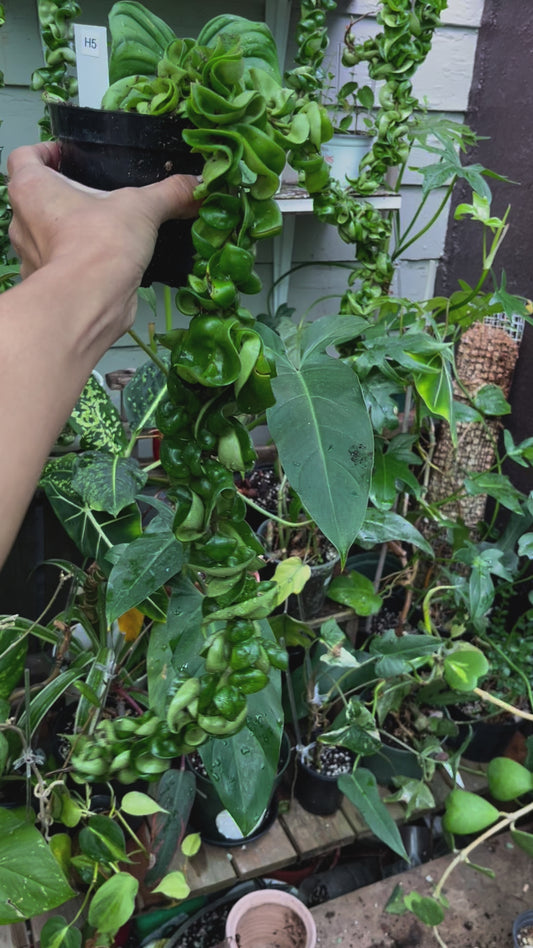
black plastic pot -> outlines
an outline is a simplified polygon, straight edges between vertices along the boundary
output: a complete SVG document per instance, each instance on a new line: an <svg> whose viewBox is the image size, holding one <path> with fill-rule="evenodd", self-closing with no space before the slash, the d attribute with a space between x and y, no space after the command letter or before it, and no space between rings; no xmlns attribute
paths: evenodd
<svg viewBox="0 0 533 948"><path fill-rule="evenodd" d="M288 614L302 621L306 621L319 615L325 602L327 591L335 570L340 561L340 557L336 555L323 563L310 566L311 574L300 594L289 596L287 608ZM272 522L267 520L262 523L257 531L257 536L265 546L265 557L267 561L273 564L280 562L269 551L265 541L268 524ZM269 578L266 574L263 578Z"/></svg>
<svg viewBox="0 0 533 948"><path fill-rule="evenodd" d="M280 757L277 773L273 782L271 797L262 819L247 836L229 836L222 833L219 828L221 815L227 813L217 792L216 786L210 779L197 772L188 760L188 765L194 771L196 780L196 795L190 815L190 824L193 829L201 834L203 841L213 845L229 847L241 845L256 840L265 834L273 824L277 816L277 802L276 793L290 760L290 743L287 735L283 734L280 751Z"/></svg>
<svg viewBox="0 0 533 948"><path fill-rule="evenodd" d="M361 765L373 773L378 783L384 786L388 786L394 778L400 776L418 779L422 778L423 772L415 753L406 749L392 747L382 744L378 753L362 759Z"/></svg>
<svg viewBox="0 0 533 948"><path fill-rule="evenodd" d="M458 736L448 740L449 745L453 748L458 747L467 739L470 727L471 735L470 741L463 752L463 756L468 760L479 763L487 763L495 757L501 756L520 727L513 720L505 721L475 720L465 723L463 717L463 722L458 725ZM460 707L456 713L460 716Z"/></svg>
<svg viewBox="0 0 533 948"><path fill-rule="evenodd" d="M533 945L533 910L526 910L515 918L513 925L513 940L514 948L528 948L528 946Z"/></svg>
<svg viewBox="0 0 533 948"><path fill-rule="evenodd" d="M342 801L342 794L337 785L337 776L332 776L321 773L309 766L298 757L296 763L296 778L294 788L294 796L307 812L321 816L328 816L334 814L339 808Z"/></svg>
<svg viewBox="0 0 533 948"><path fill-rule="evenodd" d="M182 139L182 132L186 125L182 120L171 116L144 116L137 113L105 111L61 103L50 103L49 107L52 132L61 144L61 157L60 170L65 176L91 187L109 191L128 186L143 186L163 179L175 173L199 174L203 166L203 158L193 154ZM164 223L160 229L153 257L143 277L142 286L149 286L154 281L176 287L184 284L192 267L193 247L191 237L191 221L172 220Z"/></svg>

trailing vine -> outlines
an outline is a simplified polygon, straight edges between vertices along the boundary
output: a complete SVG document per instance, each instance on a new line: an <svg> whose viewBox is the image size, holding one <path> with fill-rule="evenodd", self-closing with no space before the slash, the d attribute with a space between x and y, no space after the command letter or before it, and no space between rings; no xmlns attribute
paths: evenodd
<svg viewBox="0 0 533 948"><path fill-rule="evenodd" d="M79 16L81 9L76 0L38 0L38 15L46 65L35 70L32 74L30 86L32 90L42 92L45 103L48 96L56 100L67 101L77 93L77 78L68 71L77 64L73 44L73 20ZM46 111L39 123L41 130L41 138L45 140L51 137L50 122Z"/></svg>

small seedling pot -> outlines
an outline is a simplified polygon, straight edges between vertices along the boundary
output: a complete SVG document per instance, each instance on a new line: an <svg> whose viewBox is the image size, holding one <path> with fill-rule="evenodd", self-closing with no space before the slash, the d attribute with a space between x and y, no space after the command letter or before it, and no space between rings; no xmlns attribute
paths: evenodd
<svg viewBox="0 0 533 948"><path fill-rule="evenodd" d="M282 891L266 889L250 893L237 901L230 911L226 923L226 937L228 948L262 948L267 945L275 945L281 948L313 948L316 944L316 926L310 911L297 897Z"/></svg>
<svg viewBox="0 0 533 948"><path fill-rule="evenodd" d="M146 116L130 112L106 111L60 103L49 103L52 132L61 144L60 172L67 177L93 188L110 191L123 187L139 187L156 182L176 173L200 174L203 164L202 158L192 153L181 137L186 124L182 120L171 116ZM193 249L191 237L191 221L172 220L161 224L153 257L143 277L142 286L149 286L154 281L177 287L184 284L192 267Z"/></svg>
<svg viewBox="0 0 533 948"><path fill-rule="evenodd" d="M335 133L332 138L321 146L322 155L329 166L332 177L344 184L347 179L356 179L359 174L360 163L365 155L369 152L373 140L371 136L364 133L347 132L349 133Z"/></svg>
<svg viewBox="0 0 533 948"><path fill-rule="evenodd" d="M530 948L533 944L533 910L527 910L519 915L514 921L513 926L513 940L514 948Z"/></svg>

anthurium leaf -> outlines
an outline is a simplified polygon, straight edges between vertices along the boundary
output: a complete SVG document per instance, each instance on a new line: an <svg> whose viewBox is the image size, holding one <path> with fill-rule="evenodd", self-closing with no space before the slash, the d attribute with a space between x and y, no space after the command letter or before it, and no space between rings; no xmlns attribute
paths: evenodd
<svg viewBox="0 0 533 948"><path fill-rule="evenodd" d="M125 415L132 430L155 427L154 411L156 403L166 385L166 377L162 370L153 362L149 360L138 368L133 376L124 388L123 395L123 402ZM169 360L169 353L162 352L158 355L164 360Z"/></svg>
<svg viewBox="0 0 533 948"><path fill-rule="evenodd" d="M164 894L166 897L176 900L182 900L188 897L190 892L190 888L182 871L175 870L164 876L160 883L151 891Z"/></svg>
<svg viewBox="0 0 533 948"><path fill-rule="evenodd" d="M499 812L489 801L478 795L455 787L445 800L445 813L443 819L443 826L446 831L454 834L463 835L476 833L495 823L499 816Z"/></svg>
<svg viewBox="0 0 533 948"><path fill-rule="evenodd" d="M135 908L135 900L139 885L138 880L128 873L120 872L110 877L94 894L90 903L88 920L90 925L94 926L98 932L108 935L114 935L126 923L133 913Z"/></svg>
<svg viewBox="0 0 533 948"><path fill-rule="evenodd" d="M17 810L0 809L0 833L2 840L0 851L0 924L9 925L56 908L75 895L41 834L32 823L28 823L25 808Z"/></svg>
<svg viewBox="0 0 533 948"><path fill-rule="evenodd" d="M299 354L300 360L291 352L291 359L271 348L278 375L271 381L276 403L267 410L268 426L277 446L282 466L291 484L311 517L344 559L355 538L365 515L371 475L373 450L373 434L357 377L349 366L315 349L308 356L304 351ZM272 331L262 326L260 330L267 345Z"/></svg>
<svg viewBox="0 0 533 948"><path fill-rule="evenodd" d="M40 944L41 948L81 948L82 942L82 934L81 930L68 923L64 917L60 916L55 916L46 921L40 933Z"/></svg>
<svg viewBox="0 0 533 948"><path fill-rule="evenodd" d="M75 467L72 485L74 490L78 492L85 503L95 511L106 511L116 516L125 507L131 504L144 486L148 476L135 458L122 458L102 452L85 452L79 459Z"/></svg>
<svg viewBox="0 0 533 948"><path fill-rule="evenodd" d="M144 793L137 791L130 791L124 795L121 801L120 808L125 813L136 816L143 816L152 815L156 813L167 812L153 798Z"/></svg>
<svg viewBox="0 0 533 948"><path fill-rule="evenodd" d="M533 773L520 763L510 758L498 757L491 760L487 769L487 776L489 791L496 800L509 801L530 792L533 788Z"/></svg>
<svg viewBox="0 0 533 948"><path fill-rule="evenodd" d="M390 511L382 511L374 509L369 509L362 524L357 537L358 542L367 545L374 545L393 540L406 542L420 549L433 558L434 553L431 546L418 530L408 521L399 515Z"/></svg>
<svg viewBox="0 0 533 948"><path fill-rule="evenodd" d="M464 486L468 495L475 496L482 494L487 494L512 511L521 514L523 497L520 491L513 487L507 476L491 472L483 472L464 479Z"/></svg>
<svg viewBox="0 0 533 948"><path fill-rule="evenodd" d="M119 860L123 861L127 859L124 834L120 826L109 817L96 814L91 819L88 825L81 830L79 836L79 844L82 852L96 861L108 864Z"/></svg>
<svg viewBox="0 0 533 948"><path fill-rule="evenodd" d="M381 799L375 777L371 772L364 768L359 767L354 773L341 775L338 779L338 786L341 791L359 811L373 834L408 863L408 857L397 826Z"/></svg>
<svg viewBox="0 0 533 948"><path fill-rule="evenodd" d="M147 872L145 880L147 885L151 886L164 876L176 852L184 828L187 824L195 794L195 778L192 771L171 769L164 773L158 785L157 801L162 811L154 816L155 826L151 847L151 851L155 858L155 862Z"/></svg>
<svg viewBox="0 0 533 948"><path fill-rule="evenodd" d="M0 699L7 699L19 681L23 672L27 651L27 636L23 630L14 630L11 621L7 619L7 626L0 622Z"/></svg>
<svg viewBox="0 0 533 948"><path fill-rule="evenodd" d="M72 485L74 469L78 459L76 455L70 454L49 461L43 471L40 482L54 511L68 534L78 547L83 556L97 560L101 566L104 555L112 545L128 542L141 535L141 515L137 504L131 504L125 507L116 518L111 514L92 510Z"/></svg>
<svg viewBox="0 0 533 948"><path fill-rule="evenodd" d="M119 454L124 450L127 444L127 439L119 413L106 391L92 374L88 380L74 408L69 420L70 425L80 436L80 448Z"/></svg>
<svg viewBox="0 0 533 948"><path fill-rule="evenodd" d="M425 924L429 926L438 926L444 919L444 911L442 905L435 899L429 896L423 896L419 893L414 891L403 896L405 904L410 911Z"/></svg>
<svg viewBox="0 0 533 948"><path fill-rule="evenodd" d="M362 574L355 571L351 571L346 574L333 578L327 590L327 597L334 601L350 607L360 616L370 616L379 612L383 604L383 600L375 592L372 581Z"/></svg>
<svg viewBox="0 0 533 948"><path fill-rule="evenodd" d="M183 547L171 531L163 531L156 535L144 535L113 550L114 562L108 581L106 604L107 619L109 623L140 603L166 584L180 571L183 561Z"/></svg>
<svg viewBox="0 0 533 948"><path fill-rule="evenodd" d="M456 691L465 692L472 691L477 685L479 678L487 674L489 670L489 663L485 656L477 647L465 642L460 642L444 658L444 673L447 684Z"/></svg>

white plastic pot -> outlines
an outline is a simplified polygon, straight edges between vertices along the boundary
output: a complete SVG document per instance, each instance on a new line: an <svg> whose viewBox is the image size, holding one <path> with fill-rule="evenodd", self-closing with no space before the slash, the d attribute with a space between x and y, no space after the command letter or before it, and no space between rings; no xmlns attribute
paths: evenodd
<svg viewBox="0 0 533 948"><path fill-rule="evenodd" d="M369 151L373 141L372 137L364 133L347 133L335 133L332 138L321 146L322 154L326 162L330 167L332 176L344 184L346 178L353 179L358 178L360 162Z"/></svg>

